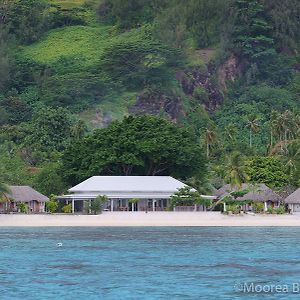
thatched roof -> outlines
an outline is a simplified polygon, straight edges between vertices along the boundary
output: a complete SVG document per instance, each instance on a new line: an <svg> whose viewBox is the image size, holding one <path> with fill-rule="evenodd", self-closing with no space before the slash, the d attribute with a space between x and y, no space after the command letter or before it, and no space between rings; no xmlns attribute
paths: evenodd
<svg viewBox="0 0 300 300"><path fill-rule="evenodd" d="M38 201L39 202L44 202L48 201L48 198L42 194L38 192L29 186L9 186L10 192L9 196L8 194L7 196L17 202L28 202L34 200Z"/></svg>
<svg viewBox="0 0 300 300"><path fill-rule="evenodd" d="M297 190L290 195L284 200L286 204L287 203L300 203L300 188L297 189Z"/></svg>
<svg viewBox="0 0 300 300"><path fill-rule="evenodd" d="M236 199L238 201L248 200L265 202L263 201L271 201L273 202L282 201L283 199L271 189L264 184L259 184L255 185L243 183L241 187L239 188L234 188L229 184L224 185L222 188L218 189L215 195L220 198L230 195L230 193L236 191L249 190L249 192L243 196Z"/></svg>

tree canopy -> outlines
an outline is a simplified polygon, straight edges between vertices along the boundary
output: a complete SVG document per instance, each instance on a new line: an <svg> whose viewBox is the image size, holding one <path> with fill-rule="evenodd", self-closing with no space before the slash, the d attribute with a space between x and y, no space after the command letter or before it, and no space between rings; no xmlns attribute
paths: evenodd
<svg viewBox="0 0 300 300"><path fill-rule="evenodd" d="M184 178L196 175L202 177L206 171L205 161L203 154L196 137L183 128L179 128L173 124L166 120L152 116L147 115L139 117L128 117L120 122L117 121L112 123L106 128L97 130L82 140L71 144L64 153L62 159L63 166L62 172L66 177L69 183L73 184L83 179L93 175L172 175Z"/></svg>

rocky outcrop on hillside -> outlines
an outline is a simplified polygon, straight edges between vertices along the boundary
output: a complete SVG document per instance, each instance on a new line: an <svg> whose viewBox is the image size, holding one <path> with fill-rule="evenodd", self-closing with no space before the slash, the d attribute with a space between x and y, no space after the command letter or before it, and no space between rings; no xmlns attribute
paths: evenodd
<svg viewBox="0 0 300 300"><path fill-rule="evenodd" d="M223 103L224 99L224 94L227 90L227 86L228 82L233 82L241 75L242 71L241 65L236 57L231 56L218 66L210 62L209 61L206 67L195 67L178 72L176 76L178 81L179 81L185 94L190 97L194 97L194 93L196 88L202 88L206 92L207 96L201 103L205 108L209 112L213 112Z"/></svg>
<svg viewBox="0 0 300 300"><path fill-rule="evenodd" d="M175 122L177 121L181 113L182 109L181 98L177 96L166 95L160 92L148 92L143 93L137 97L137 101L133 106L129 108L129 112L136 115L152 114L155 115L166 115L170 119Z"/></svg>
<svg viewBox="0 0 300 300"><path fill-rule="evenodd" d="M206 70L199 68L191 68L193 69L188 69L177 73L177 79L180 83L185 94L190 97L193 97L195 89L199 87L203 88L206 92L208 97L202 103L207 111L212 112L216 110L223 102L224 99L223 94L219 86L217 81L213 78L213 72L209 72L209 68Z"/></svg>
<svg viewBox="0 0 300 300"><path fill-rule="evenodd" d="M206 95L203 99L199 100L199 105L203 105L206 110L211 113L215 112L224 100L224 94L227 90L227 86L228 82L234 82L241 73L241 69L238 61L235 57L231 56L224 63L217 67L215 64L208 62L207 66L203 67L194 67L183 70L177 72L176 78L186 96L196 101L195 92L197 88L202 88ZM184 114L181 97L176 95L167 95L158 91L147 90L138 96L135 104L129 108L129 113L139 115L147 114L160 115L164 115L176 122L180 115Z"/></svg>

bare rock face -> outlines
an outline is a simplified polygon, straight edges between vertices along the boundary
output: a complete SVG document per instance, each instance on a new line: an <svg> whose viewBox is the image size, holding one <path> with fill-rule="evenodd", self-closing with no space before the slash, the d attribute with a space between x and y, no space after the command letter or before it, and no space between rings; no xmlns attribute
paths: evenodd
<svg viewBox="0 0 300 300"><path fill-rule="evenodd" d="M202 103L207 111L212 112L216 110L218 106L222 104L224 99L223 94L217 82L213 77L214 72L213 67L209 67L205 70L198 68L194 68L183 71L178 72L176 77L181 84L183 90L186 95L190 97L193 97L194 92L197 87L201 87L207 92L208 98Z"/></svg>
<svg viewBox="0 0 300 300"><path fill-rule="evenodd" d="M90 121L91 124L93 128L103 128L107 126L112 122L112 118L111 117L108 113L109 112L104 111L100 109L96 109L94 115L93 113L93 117Z"/></svg>
<svg viewBox="0 0 300 300"><path fill-rule="evenodd" d="M226 82L234 82L238 76L239 77L241 75L243 67L242 65L234 55L231 55L218 69L217 71L218 81L223 90L226 91L227 89Z"/></svg>
<svg viewBox="0 0 300 300"><path fill-rule="evenodd" d="M151 114L154 115L165 115L174 122L177 122L182 110L182 106L180 97L176 96L171 96L158 92L154 92L152 93L146 92L137 97L137 101L133 106L129 108L129 113L137 115Z"/></svg>

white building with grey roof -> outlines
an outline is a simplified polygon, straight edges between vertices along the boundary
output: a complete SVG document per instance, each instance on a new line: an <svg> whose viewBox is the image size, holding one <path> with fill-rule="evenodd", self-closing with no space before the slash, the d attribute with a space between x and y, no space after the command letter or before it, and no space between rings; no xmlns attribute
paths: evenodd
<svg viewBox="0 0 300 300"><path fill-rule="evenodd" d="M99 196L105 196L109 199L104 208L105 210L114 211L125 211L129 210L140 211L163 211L168 207L169 201L172 195L180 189L187 186L186 184L170 176L93 176L73 187L69 189L70 194L58 197L59 200L61 200L72 203L72 212L82 212L84 208L84 201L92 201ZM138 199L134 205L130 205L131 199ZM206 198L211 196L202 196Z"/></svg>

